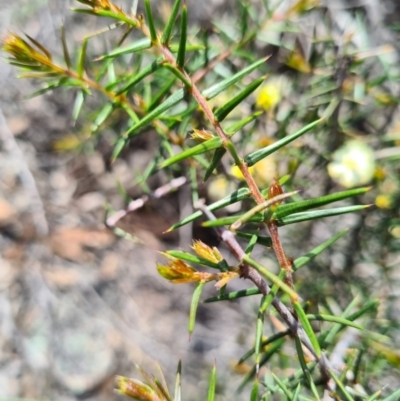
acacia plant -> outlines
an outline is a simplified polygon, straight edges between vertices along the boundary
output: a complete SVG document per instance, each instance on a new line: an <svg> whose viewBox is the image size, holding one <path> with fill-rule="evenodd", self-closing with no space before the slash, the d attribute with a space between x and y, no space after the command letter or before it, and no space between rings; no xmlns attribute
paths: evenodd
<svg viewBox="0 0 400 401"><path fill-rule="evenodd" d="M156 130L158 151L139 179L143 183L163 168L170 181L159 195L185 184L190 184L194 212L172 226L170 231L204 218L203 225L217 232L222 242L236 259L234 266L228 264L220 250L198 240L192 242L193 253L181 250L170 250L164 253L167 263L156 266L160 275L172 283L195 283L189 318L189 333L193 332L198 304L204 287L215 280L219 294L204 301L208 303L233 300L243 297L260 297L259 313L254 319L254 347L240 358L240 363L252 360L253 367L244 379L241 387L251 386L250 400L286 399L291 400L398 400L400 390L389 393L381 388L370 394L368 365L363 363L366 345L379 342L379 335L370 330L370 321L377 311L378 300L355 296L341 313L333 313L321 293L319 301L324 313L311 313L307 297L296 283L296 273L340 238L346 236L347 230L340 231L313 249L300 250L304 254L293 260L286 252L281 240L280 227L364 210L368 205L353 204L329 208L320 207L365 194L369 187L349 189L311 198L303 198L302 191L319 184L310 181L299 187L294 179L301 159L292 157L299 150L291 146L300 138L317 137L328 152L341 143L331 128L337 126L337 112L343 100L343 81L333 80L330 72L320 72L311 83L322 88L314 97L329 93L328 99L277 115L275 108L282 97L282 86L264 83L269 67L268 57L257 57L258 51L255 45L259 32L265 32L277 17L267 0L260 4L262 19L255 22L255 10L249 2L237 2L240 18L231 34L218 24L215 32L198 33L197 38L191 37L186 4L180 0L175 0L164 23L155 18L150 0L143 0L144 14L137 12L135 5L129 13L110 0L78 0L81 7L73 11L113 21L108 28L87 36L74 57L69 53L64 28L61 37L64 62L58 62L44 46L28 35L24 38L10 33L2 45L11 63L23 71L22 76L46 82L38 94L62 88L73 88L77 94L72 118L76 120L83 109L86 99L98 92L103 103L90 126L90 136L83 139L82 146L88 141L95 143L106 124L113 124L115 133L112 162L128 151L133 138ZM179 363L174 397L170 393L165 384L141 371L144 380L117 377L118 390L136 400L180 400L181 367ZM88 55L90 41L97 36L111 31L120 35L114 49L94 59ZM278 275L267 269L252 254L256 245L272 249L279 267ZM310 76L320 66L306 60L294 49L287 60L287 66ZM220 200L205 202L199 187L218 176L223 176ZM292 372L283 378L278 371L280 351L292 343L298 355L284 371ZM283 21L316 7L318 2L299 1L278 18ZM266 182L264 169L271 158L283 160L283 166ZM229 291L229 282L240 278L251 281L254 286L242 291ZM266 337L264 333L267 312L274 316L276 332ZM237 215L214 216L214 211L237 205ZM208 401L214 399L216 384L216 368L211 373ZM264 139L260 133L271 120L276 122L274 134ZM121 212L107 216L107 225L114 229L121 216ZM239 187L226 194L226 183L234 181ZM257 90L257 110L248 106ZM324 321L323 330L317 331L313 321Z"/></svg>

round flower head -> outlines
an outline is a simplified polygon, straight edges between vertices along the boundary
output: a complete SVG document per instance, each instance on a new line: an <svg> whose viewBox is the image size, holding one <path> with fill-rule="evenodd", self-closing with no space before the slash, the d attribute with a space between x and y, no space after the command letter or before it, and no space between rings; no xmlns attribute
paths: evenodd
<svg viewBox="0 0 400 401"><path fill-rule="evenodd" d="M332 157L332 161L328 166L328 173L332 179L344 187L349 188L368 183L373 178L375 169L375 161L373 152L371 148L363 142L358 140L351 140L335 152Z"/></svg>

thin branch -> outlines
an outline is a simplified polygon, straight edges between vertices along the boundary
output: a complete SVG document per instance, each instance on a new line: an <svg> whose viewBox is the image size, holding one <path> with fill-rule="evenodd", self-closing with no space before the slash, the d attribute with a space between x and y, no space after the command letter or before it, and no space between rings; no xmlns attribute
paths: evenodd
<svg viewBox="0 0 400 401"><path fill-rule="evenodd" d="M320 371L323 377L327 382L327 389L332 390L331 384L326 380L330 378L329 370L332 369L330 362L323 352L320 358L319 358L312 345L307 335L301 325L291 311L281 302L279 298L273 297L272 304L277 312L288 326L293 336L297 336L308 350L309 350L319 365ZM269 294L271 290L270 286L265 281L259 273L253 268L247 264L241 262L243 259L246 254L237 241L233 233L222 227L216 228L216 230L225 244L233 254L241 263L240 270L242 277L251 280L259 289L261 293L265 296ZM213 214L201 200L195 206L202 211L205 216L210 220L216 220L216 218Z"/></svg>
<svg viewBox="0 0 400 401"><path fill-rule="evenodd" d="M158 188L149 195L144 195L141 197L130 202L126 208L118 211L111 216L107 218L105 223L107 227L114 228L118 222L129 213L136 210L140 208L152 198L160 198L168 194L174 190L182 186L187 182L187 178L182 176L172 180L168 183Z"/></svg>

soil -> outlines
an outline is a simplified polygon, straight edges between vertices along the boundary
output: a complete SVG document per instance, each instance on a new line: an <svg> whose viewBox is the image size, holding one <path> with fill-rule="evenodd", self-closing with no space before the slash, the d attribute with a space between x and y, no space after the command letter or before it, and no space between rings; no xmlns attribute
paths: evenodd
<svg viewBox="0 0 400 401"><path fill-rule="evenodd" d="M105 145L87 154L61 153L54 151L54 143L76 129L71 124L73 94L59 92L30 99L25 98L37 89L36 83L17 79L15 68L0 62L0 141L0 357L0 398L18 398L64 400L85 399L108 400L121 397L113 392L115 375L136 376L135 364L157 374L157 362L162 368L169 383L174 383L174 373L179 359L183 360L184 392L190 400L205 396L210 369L217 360L220 391L230 396L243 376L237 374L227 389L223 379L230 376L236 359L252 346L256 312L258 300L225 304L200 305L194 334L189 342L187 329L189 307L193 286L173 285L161 278L154 267L163 258L157 252L170 248L188 247L186 230L168 238L162 234L181 214L188 197L184 190L172 195L170 202L152 202L124 220L124 228L132 234L131 238L120 238L104 224L108 203L116 210L125 208L125 201L117 189L117 181L127 189L132 198L142 196L140 189L130 185L135 178L130 157L123 157L110 167L108 160L110 149ZM59 26L63 20L73 38L80 38L86 32L97 29L96 21L70 17L69 2L64 0L10 1L1 0L0 37L8 31L27 32L56 52L59 48ZM345 224L339 219L330 225L324 224L303 228L308 235L308 250ZM197 5L192 17L204 22L208 20L212 7ZM140 154L144 164L152 157L151 148L144 148ZM154 188L167 182L160 174L152 184ZM208 233L195 231L195 236L216 240ZM286 230L286 241L290 247L293 231ZM204 297L213 295L217 292L211 285ZM238 281L237 288L250 287L243 281Z"/></svg>

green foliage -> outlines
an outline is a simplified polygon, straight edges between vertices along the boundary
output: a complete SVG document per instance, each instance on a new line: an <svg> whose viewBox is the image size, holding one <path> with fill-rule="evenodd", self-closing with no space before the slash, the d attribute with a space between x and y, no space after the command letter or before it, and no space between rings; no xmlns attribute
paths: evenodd
<svg viewBox="0 0 400 401"><path fill-rule="evenodd" d="M284 250L279 227L299 223L300 234L316 220L326 221L331 217L365 211L369 187L362 186L375 179L380 194L375 202L382 210L389 209L400 198L396 190L387 195L381 187L395 171L390 162L397 158L390 146L381 150L381 166L376 169L373 153L362 140L341 149L347 135L355 136L352 121L357 118L367 118L368 111L362 107L369 92L375 101L396 107L400 99L389 96L380 82L389 82L394 78L390 64L384 62L384 76L370 80L367 60L359 55L349 37L337 64L334 34L328 30L323 40L315 30L308 59L300 50L296 41L290 47L284 41L285 33L297 33L296 19L309 11L327 19L318 1L298 1L281 16L278 26L269 2L265 0L262 12L249 2L238 2L239 18L233 34L220 24L201 46L190 39L195 30L189 25L186 4L176 0L164 26L157 20L151 0L144 0L145 16L126 12L109 0L78 0L84 7L74 11L113 20L121 35L113 50L91 62L88 54L94 34L86 37L78 50L75 62L67 47L65 29L61 31L62 52L65 65L57 63L46 48L29 36L25 39L11 33L2 46L9 56L9 62L24 71L24 77L41 79L47 85L36 94L59 88L75 88L76 97L72 120L81 120L86 98L97 92L102 95L104 103L90 123L90 133L100 133L106 124L114 124L112 162L119 158L137 136L145 136L154 130L158 135L158 156L143 175L143 181L163 169L171 181L180 173L192 186L192 197L198 210L173 225L169 232L205 217L203 226L217 229L221 239L236 259L236 265L230 266L218 250L200 242L192 243L195 254L171 249L164 254L169 260L168 265L157 265L160 275L173 283L196 283L190 308L189 334L195 329L196 313L204 287L215 280L219 295L206 299L205 303L234 300L262 295L254 327L254 346L239 360L240 365L255 357L239 389L251 388L250 400L284 399L293 400L322 399L324 392L334 399L356 400L367 399L396 400L399 391L371 388L368 377L375 375L367 363L353 365L358 345L353 341L345 345L345 351L337 351L347 329L356 329L361 342L360 359L389 361L398 366L400 357L384 343L385 334L370 315L376 312L378 300L366 301L372 295L355 285L333 305L331 295L319 293L320 313L310 313L306 289L312 287L319 273L311 272L308 285L296 280L299 269L316 263L314 257L330 258L323 253L342 237L346 238L348 230L341 230L310 251L300 246L298 259L290 259ZM166 385L140 371L144 381L119 377L117 383L119 391L137 400L172 400ZM253 45L257 43L271 43L287 53L284 64L292 74L265 80L268 72L273 75L266 57L260 58ZM237 189L218 193L218 200L200 203L199 182L215 180L221 172L224 183L232 183ZM255 247L272 248L278 271L273 273L253 256ZM316 183L306 176L297 177L299 169L323 169L330 160L325 178ZM227 291L227 285L240 277L250 280L255 287L237 291ZM216 398L216 367L211 373L207 400ZM217 217L212 212L239 205L240 214ZM174 400L181 400L181 365L179 361ZM364 163L364 172L350 162L354 150ZM275 163L274 177L267 174L266 162ZM113 115L118 111L124 116L120 124L113 123ZM196 270L191 264L214 269L217 273ZM399 219L390 221L392 231L400 229ZM303 195L297 190L313 189L314 197ZM331 361L340 352L341 365L335 367ZM287 349L296 350L296 357L291 359L286 356ZM387 136L385 140L392 144L399 140L398 136ZM379 168L390 173L374 179ZM324 330L320 333L313 324L322 321ZM265 136L267 124L272 125L273 135ZM340 206L328 209L323 207L335 202L342 202ZM279 331L265 336L267 328ZM314 148L309 148L305 138L310 138ZM334 181L348 189L339 191ZM345 311L340 309L347 301L351 298ZM292 201L282 203L290 194ZM249 105L262 110L255 112Z"/></svg>

